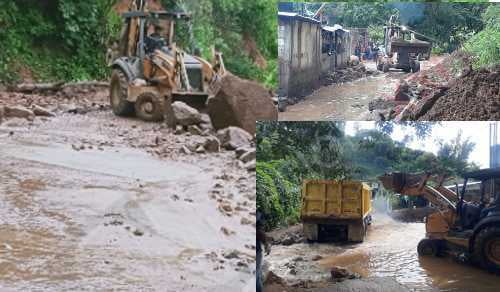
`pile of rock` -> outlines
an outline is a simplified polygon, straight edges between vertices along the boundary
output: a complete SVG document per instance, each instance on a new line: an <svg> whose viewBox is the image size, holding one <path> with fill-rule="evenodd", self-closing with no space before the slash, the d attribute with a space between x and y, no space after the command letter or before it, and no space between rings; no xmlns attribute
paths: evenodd
<svg viewBox="0 0 500 292"><path fill-rule="evenodd" d="M202 137L198 139L192 139L192 143L183 146L181 150L186 154L195 153L218 152L223 149L235 151L236 157L240 162L242 167L248 170L255 170L256 160L256 152L253 146L253 136L246 131L240 128L232 126L216 131L212 125L210 117L206 114L202 114L197 110L182 102L177 101L172 104L173 119L176 126L175 133L179 135L187 133L191 135Z"/></svg>
<svg viewBox="0 0 500 292"><path fill-rule="evenodd" d="M55 116L54 113L40 106L33 104L31 108L27 108L23 106L0 106L0 124L4 120L11 118L25 119L29 121L33 121L36 116L51 117Z"/></svg>

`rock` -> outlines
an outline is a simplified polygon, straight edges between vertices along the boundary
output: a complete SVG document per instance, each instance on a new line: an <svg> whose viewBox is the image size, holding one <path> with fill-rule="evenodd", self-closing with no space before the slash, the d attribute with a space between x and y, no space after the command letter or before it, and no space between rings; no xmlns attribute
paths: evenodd
<svg viewBox="0 0 500 292"><path fill-rule="evenodd" d="M196 153L204 153L206 152L205 149L202 145L198 146L196 149Z"/></svg>
<svg viewBox="0 0 500 292"><path fill-rule="evenodd" d="M244 165L244 168L248 170L249 171L255 171L256 169L256 160L253 160L249 162Z"/></svg>
<svg viewBox="0 0 500 292"><path fill-rule="evenodd" d="M223 226L223 228L222 226L220 230L222 231L221 232L227 236L229 236L234 234L237 232L231 231L227 228Z"/></svg>
<svg viewBox="0 0 500 292"><path fill-rule="evenodd" d="M53 117L56 115L50 111L49 110L37 105L34 105L33 108L33 113L37 116Z"/></svg>
<svg viewBox="0 0 500 292"><path fill-rule="evenodd" d="M143 236L144 234L145 233L141 230L137 229L135 229L133 233L134 235L139 236Z"/></svg>
<svg viewBox="0 0 500 292"><path fill-rule="evenodd" d="M233 250L229 252L223 254L223 257L226 259L238 259L240 258L239 253L240 255L240 252L236 250Z"/></svg>
<svg viewBox="0 0 500 292"><path fill-rule="evenodd" d="M209 115L207 114L202 113L201 116L201 123L204 124L209 124L211 125L212 123Z"/></svg>
<svg viewBox="0 0 500 292"><path fill-rule="evenodd" d="M200 113L195 109L191 107L185 103L179 101L175 101L177 102L172 103L172 109L174 117L176 124L178 124L186 126L198 124L203 121Z"/></svg>
<svg viewBox="0 0 500 292"><path fill-rule="evenodd" d="M317 261L322 259L324 258L320 255L317 255L313 257L312 260L313 261Z"/></svg>
<svg viewBox="0 0 500 292"><path fill-rule="evenodd" d="M188 149L188 146L187 148L184 144L181 148L181 151L186 154L190 154L192 153L191 150Z"/></svg>
<svg viewBox="0 0 500 292"><path fill-rule="evenodd" d="M253 221L244 217L243 217L240 222L242 225L249 225L253 224Z"/></svg>
<svg viewBox="0 0 500 292"><path fill-rule="evenodd" d="M255 121L260 120L277 120L278 116L277 109L273 102L271 93L266 88L254 81L244 80L227 72L216 85L220 89L215 91L215 96L208 100L208 111L214 128L218 130L231 126L241 127L253 135L256 130Z"/></svg>
<svg viewBox="0 0 500 292"><path fill-rule="evenodd" d="M407 82L405 81L401 81L401 82L397 89L396 90L394 99L397 101L408 101L410 100L409 91L409 86Z"/></svg>
<svg viewBox="0 0 500 292"><path fill-rule="evenodd" d="M232 212L233 210L233 209L230 204L222 204L221 203L220 208L226 212Z"/></svg>
<svg viewBox="0 0 500 292"><path fill-rule="evenodd" d="M334 280L341 278L347 278L350 274L348 270L340 267L334 267L330 269L331 279L335 279Z"/></svg>
<svg viewBox="0 0 500 292"><path fill-rule="evenodd" d="M256 159L256 150L254 149L252 149L250 150L239 157L239 158L242 162L246 163L248 162Z"/></svg>
<svg viewBox="0 0 500 292"><path fill-rule="evenodd" d="M4 108L4 116L8 118L23 118L29 120L33 120L35 115L32 111L22 106L16 106L12 107L6 106Z"/></svg>
<svg viewBox="0 0 500 292"><path fill-rule="evenodd" d="M242 147L250 147L250 141L252 141L252 137L249 133L239 127L230 127L217 131L217 137L221 144L221 146L229 150L233 150Z"/></svg>
<svg viewBox="0 0 500 292"><path fill-rule="evenodd" d="M196 125L189 125L187 129L189 133L191 133L193 135L200 135L202 134L202 130Z"/></svg>
<svg viewBox="0 0 500 292"><path fill-rule="evenodd" d="M185 131L183 126L181 125L176 125L175 131L174 134L179 135L184 133Z"/></svg>
<svg viewBox="0 0 500 292"><path fill-rule="evenodd" d="M251 148L245 147L240 147L235 150L236 157L239 159L243 154L244 154L251 150Z"/></svg>
<svg viewBox="0 0 500 292"><path fill-rule="evenodd" d="M220 142L216 137L212 136L208 136L205 141L204 145L203 145L207 152L219 152L220 150Z"/></svg>

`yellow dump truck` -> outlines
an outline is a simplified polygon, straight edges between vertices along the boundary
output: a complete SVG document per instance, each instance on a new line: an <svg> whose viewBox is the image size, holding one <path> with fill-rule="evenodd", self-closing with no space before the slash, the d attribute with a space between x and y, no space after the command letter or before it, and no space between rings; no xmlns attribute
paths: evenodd
<svg viewBox="0 0 500 292"><path fill-rule="evenodd" d="M303 224L304 234L307 239L311 241L325 240L332 241L348 241L359 242L363 241L365 236L367 227L371 222L371 188L366 184L361 182L353 181L317 180L306 180L303 182L301 218Z"/></svg>

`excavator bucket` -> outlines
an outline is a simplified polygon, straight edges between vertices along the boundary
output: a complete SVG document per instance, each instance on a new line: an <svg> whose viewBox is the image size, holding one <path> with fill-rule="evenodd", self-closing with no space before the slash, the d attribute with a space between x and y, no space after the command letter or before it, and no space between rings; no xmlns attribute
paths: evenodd
<svg viewBox="0 0 500 292"><path fill-rule="evenodd" d="M392 173L387 173L377 178L382 182L385 189L393 191L399 193L405 189L412 187L418 186L420 184L425 183L425 182L429 176L425 174L412 174L397 172Z"/></svg>

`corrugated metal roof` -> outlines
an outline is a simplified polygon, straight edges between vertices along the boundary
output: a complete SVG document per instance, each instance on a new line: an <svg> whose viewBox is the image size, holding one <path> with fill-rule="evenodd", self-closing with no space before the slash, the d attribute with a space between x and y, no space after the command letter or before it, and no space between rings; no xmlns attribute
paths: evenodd
<svg viewBox="0 0 500 292"><path fill-rule="evenodd" d="M301 15L296 13L284 12L278 12L278 18L290 18L297 19L301 21L307 22L320 23L320 21L312 18Z"/></svg>
<svg viewBox="0 0 500 292"><path fill-rule="evenodd" d="M332 26L322 26L322 29L327 31L334 32L338 30L341 30L345 32L349 32L349 30L345 30L341 25L337 24L336 24Z"/></svg>

